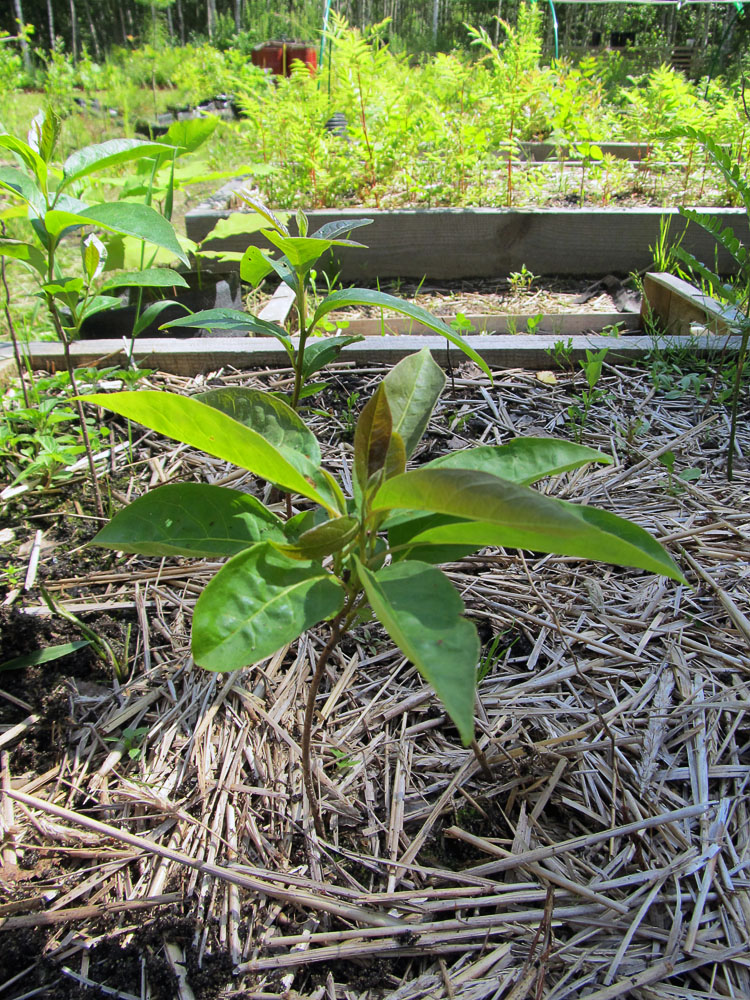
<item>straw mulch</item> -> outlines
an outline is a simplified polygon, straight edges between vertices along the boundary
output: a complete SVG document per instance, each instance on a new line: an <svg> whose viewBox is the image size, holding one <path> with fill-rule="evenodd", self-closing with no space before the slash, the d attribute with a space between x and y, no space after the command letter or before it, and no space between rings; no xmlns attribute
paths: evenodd
<svg viewBox="0 0 750 1000"><path fill-rule="evenodd" d="M98 996L114 998L271 997L477 1000L750 997L750 779L748 501L750 430L743 414L734 482L724 479L727 412L688 393L655 391L646 369L610 369L582 440L616 457L613 466L581 469L541 488L633 518L669 547L690 584L681 585L643 573L561 558L491 551L447 568L486 644L477 709L478 755L462 746L429 688L375 626L360 627L333 655L319 703L314 752L327 837L319 840L303 794L298 745L305 691L326 630L316 631L268 660L234 674L214 675L194 667L189 654L190 610L215 565L124 557L116 569L49 581L51 592L68 608L132 616L130 675L123 683L88 685L70 679L65 710L51 731L60 753L44 774L13 773L13 748L43 722L37 712L1 736L4 757L0 889L0 998ZM502 442L515 435L570 435L565 419L581 378L562 374L550 385L523 371L500 372L493 385L466 366L449 383L419 459L476 442ZM261 490L251 477L147 434L119 501L175 476ZM314 418L334 472L349 460L345 400L356 390L365 401L382 372L341 369L332 376L325 403L338 415ZM223 382L285 388L285 373L260 372L253 376L223 373ZM672 481L658 457L672 450L676 469L701 468L697 482ZM166 376L155 383L187 393L206 386ZM121 738L126 728L139 731L137 746Z"/></svg>

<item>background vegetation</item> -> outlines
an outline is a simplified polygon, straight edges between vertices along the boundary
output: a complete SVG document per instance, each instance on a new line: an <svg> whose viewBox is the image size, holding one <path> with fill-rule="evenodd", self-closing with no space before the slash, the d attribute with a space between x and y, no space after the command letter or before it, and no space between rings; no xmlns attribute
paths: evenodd
<svg viewBox="0 0 750 1000"><path fill-rule="evenodd" d="M0 30L15 35L18 23L33 25L27 64L29 69L33 47L43 59L45 53L65 51L75 60L88 54L99 63L112 45L128 48L165 41L174 44L210 42L221 50L232 47L244 52L258 42L280 37L318 40L322 24L324 0L71 0L9 0L0 11ZM697 76L738 66L741 53L747 48L748 19L735 4L706 2L696 3L560 3L556 7L560 54L569 57L608 47L627 51L628 59L645 67L671 59L675 46L692 46L695 54L691 71ZM516 23L520 0L332 0L331 9L361 29L389 18L388 39L393 50L416 53L468 46L464 22L486 29L499 41L497 16ZM554 30L552 14L548 4L539 3L545 58L554 55Z"/></svg>

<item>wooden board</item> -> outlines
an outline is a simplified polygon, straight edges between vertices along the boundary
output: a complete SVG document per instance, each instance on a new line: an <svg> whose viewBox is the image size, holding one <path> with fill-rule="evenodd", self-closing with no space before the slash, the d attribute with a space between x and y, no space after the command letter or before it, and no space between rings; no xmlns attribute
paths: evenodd
<svg viewBox="0 0 750 1000"><path fill-rule="evenodd" d="M622 332L641 332L641 317L634 313L619 313L567 313L543 315L534 332L535 336L557 337L596 333L616 327ZM350 320L343 333L367 336L398 335L423 335L434 336L434 331L404 316L390 316L382 318L359 318ZM475 334L503 334L514 335L528 332L529 322L535 323L536 316L532 314L484 314L480 315L469 315L465 317ZM440 317L450 325L452 317Z"/></svg>
<svg viewBox="0 0 750 1000"><path fill-rule="evenodd" d="M581 156L576 156L575 145L558 144L550 142L522 142L518 143L521 158L536 162L541 162L563 156L567 159L580 160ZM597 142L596 144L603 154L610 155L618 159L636 162L641 162L649 156L650 146L646 143L610 142Z"/></svg>
<svg viewBox="0 0 750 1000"><path fill-rule="evenodd" d="M648 269L653 263L649 246L657 244L661 216L671 216L671 233L675 239L687 227L683 246L698 257L713 262L716 242L694 223L687 224L676 210L653 208L625 209L534 209L525 210L480 208L384 211L361 209L309 212L311 232L326 223L346 219L371 218L373 223L355 235L368 246L367 250L340 248L331 266L345 283L397 277L453 280L486 277L503 278L525 266L535 274L569 276L619 274ZM229 217L230 211L199 207L185 216L187 237L197 242L202 241L220 219ZM750 229L743 209L711 209L724 226L730 226L742 242L750 242ZM241 234L211 243L211 250L244 251L250 244L266 246L264 238L258 234ZM723 250L719 255L719 268L730 271L732 261Z"/></svg>
<svg viewBox="0 0 750 1000"><path fill-rule="evenodd" d="M653 319L660 329L671 335L689 335L695 325L717 335L725 335L742 323L744 319L738 311L730 306L724 306L685 280L667 273L648 272L644 278L644 298L641 312L644 322Z"/></svg>
<svg viewBox="0 0 750 1000"><path fill-rule="evenodd" d="M282 347L270 338L199 338L186 340L137 340L134 356L140 366L187 376L217 371L229 367L240 370L250 370L262 367L288 367L288 359ZM342 354L342 361L362 365L392 364L427 346L440 364L456 366L465 360L463 353L439 336L375 336L347 347ZM548 351L554 343L553 339L520 334L513 336L471 336L464 339L494 368L548 369L553 366ZM596 335L580 336L570 337L571 361L584 360L586 350L609 349L612 362L626 362L644 357L654 346L653 338L640 335L615 338ZM72 344L70 353L76 366L116 365L126 362L123 344L110 341L88 341ZM46 342L28 344L32 368L56 371L64 369L64 356L60 344ZM704 336L690 339L691 349L698 355L716 351L716 337ZM721 348L738 349L740 337L721 339ZM681 344L680 338L661 338L660 348Z"/></svg>

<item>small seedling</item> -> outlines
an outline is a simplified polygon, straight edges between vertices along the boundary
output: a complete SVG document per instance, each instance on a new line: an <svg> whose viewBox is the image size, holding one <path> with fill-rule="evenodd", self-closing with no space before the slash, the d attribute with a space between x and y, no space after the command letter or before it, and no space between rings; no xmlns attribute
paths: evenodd
<svg viewBox="0 0 750 1000"><path fill-rule="evenodd" d="M336 768L340 770L347 770L359 765L359 760L351 757L344 751L337 748L331 747L330 750L335 759Z"/></svg>
<svg viewBox="0 0 750 1000"><path fill-rule="evenodd" d="M149 726L133 728L129 727L124 729L120 737L106 737L105 742L117 743L122 742L124 751L131 760L138 760L141 756L142 752L141 745L149 730Z"/></svg>
<svg viewBox="0 0 750 1000"><path fill-rule="evenodd" d="M152 390L90 395L85 399L256 474L286 492L306 498L301 509L285 522L250 494L205 483L167 484L134 501L97 534L94 543L118 550L159 556L178 555L228 559L199 596L193 614L192 651L195 663L213 671L231 671L260 662L320 623L326 622L330 635L317 661L308 693L301 744L304 785L319 834L323 832L311 762L311 739L318 693L331 652L366 613L376 619L440 697L465 746L472 745L479 642L476 627L464 614L463 600L436 564L461 558L487 545L517 547L613 562L658 572L681 581L683 576L662 547L644 530L605 511L558 500L529 488L541 478L609 458L573 442L517 438L502 446L484 446L450 453L407 472L406 465L422 436L447 378L426 349L401 361L385 377L360 413L355 432L350 497L322 464L320 444L295 411L276 396L241 387L213 390L192 398Z"/></svg>
<svg viewBox="0 0 750 1000"><path fill-rule="evenodd" d="M579 362L585 376L586 386L581 389L580 402L572 405L568 408L568 414L576 440L580 442L589 419L591 409L595 403L606 398L607 393L597 387L601 376L603 363L609 350L605 348L597 352L586 350L586 360Z"/></svg>
<svg viewBox="0 0 750 1000"><path fill-rule="evenodd" d="M527 268L523 263L520 271L511 272L508 279L510 291L514 294L518 294L529 290L537 276Z"/></svg>
<svg viewBox="0 0 750 1000"><path fill-rule="evenodd" d="M683 483L698 481L702 474L700 469L693 467L685 469L675 475L675 467L676 457L673 451L670 450L659 456L658 461L667 469L668 479L667 492L672 496L678 495L684 491Z"/></svg>
<svg viewBox="0 0 750 1000"><path fill-rule="evenodd" d="M544 318L544 313L540 313L528 317L526 324L528 334L532 335L536 334Z"/></svg>
<svg viewBox="0 0 750 1000"><path fill-rule="evenodd" d="M573 339L569 337L567 342L560 340L556 341L551 348L546 348L545 352L556 366L561 369L573 370L573 363L572 359L573 349Z"/></svg>

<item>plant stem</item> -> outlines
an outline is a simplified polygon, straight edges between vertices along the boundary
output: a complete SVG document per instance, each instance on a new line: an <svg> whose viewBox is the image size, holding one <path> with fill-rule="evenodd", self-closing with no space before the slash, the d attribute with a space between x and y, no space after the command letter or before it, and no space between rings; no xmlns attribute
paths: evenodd
<svg viewBox="0 0 750 1000"><path fill-rule="evenodd" d="M10 294L7 281L6 272L6 261L4 256L0 260L0 271L5 294L4 305L4 310L11 339L25 406L27 410L30 404L20 350L15 329L10 310ZM0 230L4 236L5 233L5 227L2 223Z"/></svg>
<svg viewBox="0 0 750 1000"><path fill-rule="evenodd" d="M87 428L82 404L78 396L79 394L70 351L70 342L60 318L53 296L47 294L47 305L57 333L63 345L64 357L71 388L74 394L77 413L89 469L98 517L105 518L105 513L101 493L99 487L93 454Z"/></svg>
<svg viewBox="0 0 750 1000"><path fill-rule="evenodd" d="M379 197L377 191L377 178L373 151L370 142L367 128L364 98L362 87L361 76L359 67L357 67L357 80L358 94L360 106L360 117L364 139L367 151L371 177L372 191L375 201L376 207L380 209Z"/></svg>
<svg viewBox="0 0 750 1000"><path fill-rule="evenodd" d="M350 609L346 604L331 624L331 634L317 661L315 670L308 693L304 721L301 745L303 781L316 832L320 838L326 835L312 777L311 762L311 745L312 725L317 695L326 665L331 653L338 643L345 629L341 625Z"/></svg>
<svg viewBox="0 0 750 1000"><path fill-rule="evenodd" d="M303 276L298 274L297 307L299 326L299 344L294 364L295 373L293 394L291 403L292 409L297 410L299 399L304 382L304 355L306 340L308 335L307 322L307 310L305 289Z"/></svg>

